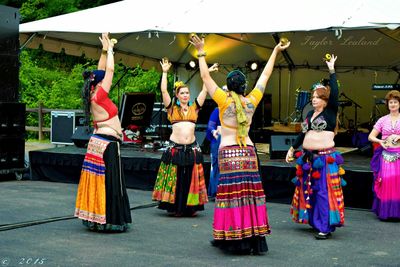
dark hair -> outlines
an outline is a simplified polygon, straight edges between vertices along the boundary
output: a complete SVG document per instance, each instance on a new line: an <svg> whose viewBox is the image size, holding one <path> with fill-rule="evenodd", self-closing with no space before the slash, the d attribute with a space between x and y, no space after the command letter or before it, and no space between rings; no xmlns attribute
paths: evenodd
<svg viewBox="0 0 400 267"><path fill-rule="evenodd" d="M240 95L244 95L247 85L246 77L245 76L242 72L238 70L235 70L228 73L227 78L227 86L228 90L232 91Z"/></svg>
<svg viewBox="0 0 400 267"><path fill-rule="evenodd" d="M83 107L85 115L85 121L84 126L89 126L90 122L91 112L90 114L91 98L91 92L97 84L103 80L105 75L105 71L103 70L96 70L92 71L88 70L85 70L82 74L84 81L83 88L82 86L81 94L83 102Z"/></svg>
<svg viewBox="0 0 400 267"><path fill-rule="evenodd" d="M84 83L82 87L81 94L83 107L85 118L84 122L84 126L89 126L90 122L91 112L90 114L91 98L92 78L93 75L91 71L85 70L82 74L84 81Z"/></svg>

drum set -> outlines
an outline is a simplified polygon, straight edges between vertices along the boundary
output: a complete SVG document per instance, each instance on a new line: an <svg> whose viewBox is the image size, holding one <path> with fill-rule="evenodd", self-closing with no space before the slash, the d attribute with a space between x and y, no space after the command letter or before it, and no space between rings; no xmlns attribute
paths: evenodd
<svg viewBox="0 0 400 267"><path fill-rule="evenodd" d="M303 121L306 117L309 111L313 109L311 101L311 92L302 90L299 88L297 89L296 90L296 98L295 109L289 117L289 118L291 122L299 122Z"/></svg>

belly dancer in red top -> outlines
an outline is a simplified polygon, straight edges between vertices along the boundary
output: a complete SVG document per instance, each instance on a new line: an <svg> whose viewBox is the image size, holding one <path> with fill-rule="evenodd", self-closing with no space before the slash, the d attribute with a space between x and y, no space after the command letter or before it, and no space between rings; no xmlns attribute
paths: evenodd
<svg viewBox="0 0 400 267"><path fill-rule="evenodd" d="M107 33L103 33L100 39L103 48L98 65L98 70L92 71L84 71L83 76L85 81L82 91L85 109L86 119L88 125L90 120L90 115L93 115L94 133L90 138L81 173L76 202L75 216L83 220L83 223L92 230L101 231L115 231L122 232L126 230L131 222L131 217L128 197L127 195L121 162L120 151L120 145L122 134L121 125L118 116L118 109L108 96L111 87L114 70L113 42L111 42Z"/></svg>

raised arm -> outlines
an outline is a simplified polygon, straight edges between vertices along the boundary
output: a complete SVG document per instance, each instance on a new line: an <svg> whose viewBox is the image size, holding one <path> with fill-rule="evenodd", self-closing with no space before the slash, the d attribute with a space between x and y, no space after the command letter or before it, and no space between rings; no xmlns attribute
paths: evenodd
<svg viewBox="0 0 400 267"><path fill-rule="evenodd" d="M102 51L98 64L98 70L105 70L106 68L106 63L108 47L108 42L106 38L108 37L108 33L102 33L102 36L98 38L102 44Z"/></svg>
<svg viewBox="0 0 400 267"><path fill-rule="evenodd" d="M215 82L210 75L205 57L206 53L204 49L204 38L200 38L196 35L192 35L190 41L190 43L194 45L198 53L197 54L199 61L200 74L203 81L206 87L208 92L211 97L214 95L215 91L218 87L218 86Z"/></svg>
<svg viewBox="0 0 400 267"><path fill-rule="evenodd" d="M109 38L108 34L103 34L101 38L106 40L107 44L107 53L105 65L105 76L102 82L102 86L105 91L109 92L111 87L114 73L114 54L113 50L114 44Z"/></svg>
<svg viewBox="0 0 400 267"><path fill-rule="evenodd" d="M203 106L205 100L207 95L207 88L205 84L206 83L203 83L202 90L199 94L197 98L197 101L200 106ZM215 63L208 69L209 73L210 73L218 71L218 63Z"/></svg>
<svg viewBox="0 0 400 267"><path fill-rule="evenodd" d="M169 94L167 89L168 81L168 72L170 68L172 65L167 58L162 58L162 60L160 62L162 69L163 72L162 73L161 88L161 92L163 101L165 107L167 107L169 106L171 102L171 98Z"/></svg>
<svg viewBox="0 0 400 267"><path fill-rule="evenodd" d="M263 93L264 93L266 85L272 73L277 55L280 52L284 50L290 46L290 42L289 42L285 45L283 45L280 41L280 43L276 45L271 54L266 65L265 66L262 73L259 78L256 84L256 87Z"/></svg>
<svg viewBox="0 0 400 267"><path fill-rule="evenodd" d="M328 104L329 107L335 109L337 112L338 108L338 100L339 96L337 80L335 70L335 62L337 58L337 55L336 57L332 54L329 60L325 61L328 67L330 75L329 83L330 89L330 95L329 99Z"/></svg>

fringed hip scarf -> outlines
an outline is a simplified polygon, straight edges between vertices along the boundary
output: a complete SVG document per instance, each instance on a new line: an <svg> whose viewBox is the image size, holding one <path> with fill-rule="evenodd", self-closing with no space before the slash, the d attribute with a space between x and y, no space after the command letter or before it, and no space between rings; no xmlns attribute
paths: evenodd
<svg viewBox="0 0 400 267"><path fill-rule="evenodd" d="M344 162L343 158L339 152L335 151L335 148L320 150L305 150L296 153L296 176L292 180L296 187L291 206L291 211L292 219L296 222L306 224L310 222L309 213L310 209L314 209L313 205L329 205L329 225L339 226L344 224L344 204L342 188L346 183L342 176L346 173L341 166ZM312 203L311 199L316 199L314 195L324 191L327 191L327 197L328 203ZM327 189L319 187L326 183Z"/></svg>

